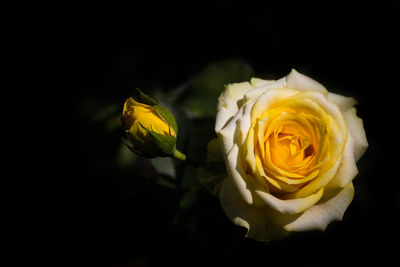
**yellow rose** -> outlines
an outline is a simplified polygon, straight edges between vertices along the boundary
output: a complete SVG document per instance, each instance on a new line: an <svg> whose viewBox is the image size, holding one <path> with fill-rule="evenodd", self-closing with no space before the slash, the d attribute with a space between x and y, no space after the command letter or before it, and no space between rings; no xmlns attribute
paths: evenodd
<svg viewBox="0 0 400 267"><path fill-rule="evenodd" d="M321 84L293 70L287 77L274 81L254 78L249 82L229 84L219 98L215 129L219 139L212 140L208 146L209 154L207 160L209 165L218 161L218 157L223 157L226 167L226 175L217 174L208 167L199 169L199 178L203 183L208 184L217 178L221 180L214 193L218 195L224 211L233 222L248 229L247 236L260 240L278 239L292 231L303 231L317 229L324 230L331 221L340 220L355 194L352 182L358 171L355 163L365 151L368 146L362 120L357 117L353 98L346 97L328 92Z"/></svg>
<svg viewBox="0 0 400 267"><path fill-rule="evenodd" d="M136 101L132 98L128 98L124 104L122 117L122 121L124 126L127 138L132 146L131 147L132 150L141 155L148 157L164 156L167 154L171 154L175 151L176 133L176 123L171 114L166 110L160 106L154 100L154 105L150 105ZM168 122L168 120L173 120L173 122Z"/></svg>

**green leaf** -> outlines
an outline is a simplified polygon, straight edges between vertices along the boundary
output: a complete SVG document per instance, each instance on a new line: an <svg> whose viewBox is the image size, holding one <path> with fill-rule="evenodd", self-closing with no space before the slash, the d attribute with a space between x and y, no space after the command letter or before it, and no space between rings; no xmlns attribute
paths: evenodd
<svg viewBox="0 0 400 267"><path fill-rule="evenodd" d="M170 111L158 104L154 106L154 108L162 119L175 131L175 135L177 135L178 131L178 127L174 116Z"/></svg>
<svg viewBox="0 0 400 267"><path fill-rule="evenodd" d="M188 113L192 116L199 118L200 117L215 117L218 97L223 91L226 85L232 83L248 81L255 75L249 66L238 61L225 61L223 62L215 63L208 66L201 72L189 81L189 85L185 93L181 99L178 99L179 103L184 109Z"/></svg>

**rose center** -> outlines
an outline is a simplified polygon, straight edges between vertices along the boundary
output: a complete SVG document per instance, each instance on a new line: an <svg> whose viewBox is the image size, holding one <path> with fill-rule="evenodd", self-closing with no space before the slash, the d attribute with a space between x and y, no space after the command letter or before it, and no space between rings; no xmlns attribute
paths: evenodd
<svg viewBox="0 0 400 267"><path fill-rule="evenodd" d="M281 167L286 169L286 167L301 164L305 159L313 154L314 150L313 146L311 145L311 141L307 138L291 133L280 132L274 131L276 132L269 137L269 142L271 147L272 157L272 161L277 165Z"/></svg>

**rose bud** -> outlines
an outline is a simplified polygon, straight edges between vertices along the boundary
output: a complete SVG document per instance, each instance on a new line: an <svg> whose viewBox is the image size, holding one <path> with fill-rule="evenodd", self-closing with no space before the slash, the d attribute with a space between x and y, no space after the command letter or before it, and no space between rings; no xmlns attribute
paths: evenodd
<svg viewBox="0 0 400 267"><path fill-rule="evenodd" d="M168 110L163 107L155 100L138 90L139 94L139 99L137 101L131 97L125 101L121 120L126 134L126 138L130 143L125 142L129 149L139 155L150 158L161 156L175 156L179 151L176 150L176 139L178 128L174 117Z"/></svg>

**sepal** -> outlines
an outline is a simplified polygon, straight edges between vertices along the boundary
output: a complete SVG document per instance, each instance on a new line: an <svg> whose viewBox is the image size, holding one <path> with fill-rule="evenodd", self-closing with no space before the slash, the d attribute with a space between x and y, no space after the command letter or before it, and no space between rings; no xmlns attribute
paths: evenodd
<svg viewBox="0 0 400 267"><path fill-rule="evenodd" d="M136 88L138 94L139 102L145 104L152 106L158 105L158 101L155 99L147 95L140 90L141 89Z"/></svg>
<svg viewBox="0 0 400 267"><path fill-rule="evenodd" d="M151 142L153 146L156 151L160 152L160 156L170 156L173 154L176 147L176 137L171 135L167 136L165 135L159 134L151 130L148 130Z"/></svg>
<svg viewBox="0 0 400 267"><path fill-rule="evenodd" d="M152 107L157 111L157 112L160 117L174 130L176 136L178 132L178 127L174 116L170 111L158 104Z"/></svg>

